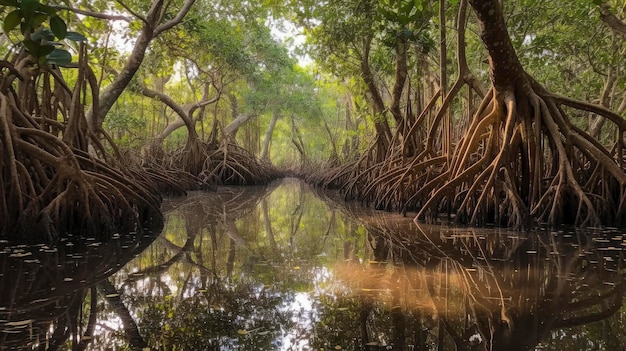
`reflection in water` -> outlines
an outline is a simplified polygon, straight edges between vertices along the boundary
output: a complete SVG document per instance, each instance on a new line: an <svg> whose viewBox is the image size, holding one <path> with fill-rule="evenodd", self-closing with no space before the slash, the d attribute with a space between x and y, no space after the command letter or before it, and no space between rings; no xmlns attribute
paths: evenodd
<svg viewBox="0 0 626 351"><path fill-rule="evenodd" d="M116 241L91 247L88 241L82 251L67 245L54 256L45 257L46 248L6 247L0 253L3 264L0 310L0 349L67 349L68 339L74 350L319 350L530 350L595 349L618 350L626 341L622 311L624 289L622 276L624 236L616 230L558 232L544 231L528 234L491 229L453 228L419 225L402 216L350 207L331 199L320 200L305 184L290 179L265 187L224 187L213 193L192 193L185 199L168 199L163 206L167 219L162 233L149 247L122 268L118 268L147 244L136 244L126 251ZM104 250L105 246L118 247L118 251Z"/></svg>
<svg viewBox="0 0 626 351"><path fill-rule="evenodd" d="M127 235L115 236L106 242L69 236L55 246L41 245L30 246L22 245L12 245L6 242L0 242L0 335L0 350L29 350L33 349L46 350L57 350L67 343L73 344L75 349L83 349L89 343L96 327L96 288L108 282L106 279L148 246L155 236L132 233Z"/></svg>
<svg viewBox="0 0 626 351"><path fill-rule="evenodd" d="M343 276L345 281L361 289L361 334L365 336L366 321L374 307L382 304L389 308L388 317L393 328L384 341L394 344L396 348L476 350L532 350L544 339L543 349L552 344L558 350L574 340L560 328L575 327L605 320L620 310L624 298L623 261L623 235L615 230L588 232L541 231L533 234L468 228L447 228L419 225L386 215L362 217L375 243L374 252L376 259L365 268L358 266ZM624 336L606 334L604 340L581 340L580 350L601 346L609 350L618 349Z"/></svg>

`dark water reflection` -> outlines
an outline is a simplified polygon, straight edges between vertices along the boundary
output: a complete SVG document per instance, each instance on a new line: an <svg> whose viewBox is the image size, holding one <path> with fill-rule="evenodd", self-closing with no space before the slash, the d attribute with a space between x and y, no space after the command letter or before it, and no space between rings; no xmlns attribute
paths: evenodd
<svg viewBox="0 0 626 351"><path fill-rule="evenodd" d="M114 350L388 350L623 350L626 340L623 306L624 286L624 248L626 239L618 230L586 231L543 231L528 234L492 229L455 228L417 225L408 218L350 207L328 197L323 202L302 183L288 179L269 187L222 188L216 193L194 193L184 199L170 199L163 204L167 219L163 232L148 246L139 236L124 244L121 239L105 243L87 242L61 246L57 251L46 247L16 247L5 243L0 249L2 263L0 301L0 349L67 349Z"/></svg>
<svg viewBox="0 0 626 351"><path fill-rule="evenodd" d="M66 237L55 246L47 245L17 245L2 241L0 247L0 350L26 350L33 349L50 350L63 349L68 340L72 340L78 349L86 348L97 328L97 290L104 292L109 287L109 293L102 293L107 300L122 302L107 279L137 255L146 249L154 239L155 234L143 234L134 232L123 235L116 235L105 243L92 238Z"/></svg>

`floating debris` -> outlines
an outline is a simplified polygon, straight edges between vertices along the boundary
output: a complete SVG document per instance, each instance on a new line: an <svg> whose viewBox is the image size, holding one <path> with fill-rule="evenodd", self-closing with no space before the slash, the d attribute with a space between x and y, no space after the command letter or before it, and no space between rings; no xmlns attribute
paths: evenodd
<svg viewBox="0 0 626 351"><path fill-rule="evenodd" d="M31 324L34 320L32 319L29 319L20 321L9 322L4 325L7 326L21 328L25 327Z"/></svg>
<svg viewBox="0 0 626 351"><path fill-rule="evenodd" d="M13 257L17 258L26 257L32 255L32 253L30 252L15 252L17 253L10 254L9 257Z"/></svg>

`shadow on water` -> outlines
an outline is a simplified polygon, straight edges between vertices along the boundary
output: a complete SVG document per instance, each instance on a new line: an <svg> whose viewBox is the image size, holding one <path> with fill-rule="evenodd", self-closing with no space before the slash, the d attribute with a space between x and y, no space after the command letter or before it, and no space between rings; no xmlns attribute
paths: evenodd
<svg viewBox="0 0 626 351"><path fill-rule="evenodd" d="M107 279L146 248L154 240L155 234L145 235L131 233L124 235L116 235L106 242L97 241L92 238L74 237L70 236L61 240L57 245L13 245L7 242L0 242L0 324L0 350L54 350L63 348L69 343L74 345L74 349L82 349L89 343L96 326L97 291L105 289L110 285ZM110 290L107 298L113 300L117 297Z"/></svg>
<svg viewBox="0 0 626 351"><path fill-rule="evenodd" d="M167 199L162 206L167 218L163 231L154 241L137 238L124 243L122 238L105 243L74 240L58 247L1 246L0 349L39 349L108 350L375 350L545 350L580 349L619 350L626 341L623 307L625 235L617 230L513 232L501 230L418 225L402 216L349 206L324 193L323 200L300 181L289 179L264 187L222 187L215 193L192 193L185 199Z"/></svg>

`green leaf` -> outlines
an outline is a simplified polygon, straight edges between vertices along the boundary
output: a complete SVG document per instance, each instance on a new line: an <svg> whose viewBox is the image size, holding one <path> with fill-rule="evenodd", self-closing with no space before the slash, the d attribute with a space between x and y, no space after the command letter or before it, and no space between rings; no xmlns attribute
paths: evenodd
<svg viewBox="0 0 626 351"><path fill-rule="evenodd" d="M87 38L83 35L79 33L71 31L68 31L65 37L65 39L72 41L78 42L82 42L87 41Z"/></svg>
<svg viewBox="0 0 626 351"><path fill-rule="evenodd" d="M38 41L28 40L24 40L23 43L26 48L31 55L38 59L41 64L41 58L45 58L49 54L53 53L56 49L53 43L45 45L41 45ZM70 58L71 60L71 55Z"/></svg>
<svg viewBox="0 0 626 351"><path fill-rule="evenodd" d="M47 5L38 3L36 7L36 11L40 12L45 13L49 16L53 16L55 15L57 11L54 7Z"/></svg>
<svg viewBox="0 0 626 351"><path fill-rule="evenodd" d="M62 66L70 64L72 61L72 56L67 50L55 48L48 56L48 63L57 65Z"/></svg>
<svg viewBox="0 0 626 351"><path fill-rule="evenodd" d="M38 13L33 16L33 21L32 19L31 25L33 28L37 28L44 22L48 19L48 15L46 14L45 14Z"/></svg>
<svg viewBox="0 0 626 351"><path fill-rule="evenodd" d="M52 32L60 40L65 38L68 32L67 30L67 26L65 22L61 17L57 16L54 16L50 18L49 22L50 24L50 28Z"/></svg>
<svg viewBox="0 0 626 351"><path fill-rule="evenodd" d="M29 53L35 57L40 57L39 53L41 46L39 43L32 40L23 40L22 42L23 44L26 48Z"/></svg>
<svg viewBox="0 0 626 351"><path fill-rule="evenodd" d="M395 21L397 17L397 14L394 12L390 10L388 10L382 7L379 7L378 9L379 11L384 17L387 21Z"/></svg>
<svg viewBox="0 0 626 351"><path fill-rule="evenodd" d="M31 35L30 39L37 42L41 41L43 39L49 41L54 41L55 37L55 35L49 30L45 28L41 28L39 29L33 33Z"/></svg>
<svg viewBox="0 0 626 351"><path fill-rule="evenodd" d="M399 13L400 12L408 16L411 12L416 4L412 2L409 2L401 6L400 9ZM422 4L420 2L420 4L418 6Z"/></svg>
<svg viewBox="0 0 626 351"><path fill-rule="evenodd" d="M0 5L16 7L18 6L17 0L0 0Z"/></svg>
<svg viewBox="0 0 626 351"><path fill-rule="evenodd" d="M22 0L20 5L21 9L27 12L34 11L36 8L38 4L37 0Z"/></svg>
<svg viewBox="0 0 626 351"><path fill-rule="evenodd" d="M52 45L42 45L39 51L39 55L41 56L45 56L51 53L55 50L56 50L54 46Z"/></svg>
<svg viewBox="0 0 626 351"><path fill-rule="evenodd" d="M398 21L402 26L406 26L409 22L409 17L402 13L398 15Z"/></svg>
<svg viewBox="0 0 626 351"><path fill-rule="evenodd" d="M19 24L20 24L23 17L22 11L20 10L15 10L11 12L5 17L3 25L3 29L4 33L7 33L15 28Z"/></svg>

